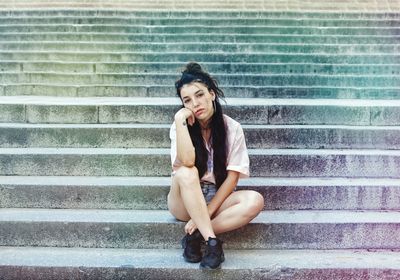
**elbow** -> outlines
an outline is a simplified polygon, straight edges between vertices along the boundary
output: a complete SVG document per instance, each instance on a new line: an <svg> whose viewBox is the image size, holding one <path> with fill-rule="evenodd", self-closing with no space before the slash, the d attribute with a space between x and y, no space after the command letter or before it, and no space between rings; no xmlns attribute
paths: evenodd
<svg viewBox="0 0 400 280"><path fill-rule="evenodd" d="M184 153L178 153L178 158L182 165L187 167L191 167L195 166L195 153L193 148L193 151L191 151Z"/></svg>
<svg viewBox="0 0 400 280"><path fill-rule="evenodd" d="M194 167L195 165L195 160L193 159L188 158L186 159L181 160L182 165L186 167Z"/></svg>
<svg viewBox="0 0 400 280"><path fill-rule="evenodd" d="M182 164L184 165L183 166L190 168L194 167L195 166L194 162L186 162Z"/></svg>

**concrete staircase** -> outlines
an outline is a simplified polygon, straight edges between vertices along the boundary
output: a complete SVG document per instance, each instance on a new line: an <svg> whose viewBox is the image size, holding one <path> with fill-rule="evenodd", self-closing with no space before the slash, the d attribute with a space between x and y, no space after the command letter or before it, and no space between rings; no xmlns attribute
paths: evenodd
<svg viewBox="0 0 400 280"><path fill-rule="evenodd" d="M400 279L400 5L397 1L303 1L301 5L296 1L214 1L202 10L196 1L161 1L29 1L16 0L0 4L0 147L0 279ZM263 194L266 202L264 211L248 226L220 237L225 241L226 260L219 271L200 271L197 264L184 263L179 246L184 224L174 220L167 210L166 197L170 182L169 144L168 131L174 115L180 104L172 87L181 67L191 60L198 61L218 78L227 95L225 112L243 124L250 156L252 178L240 181L239 189L255 189Z"/></svg>

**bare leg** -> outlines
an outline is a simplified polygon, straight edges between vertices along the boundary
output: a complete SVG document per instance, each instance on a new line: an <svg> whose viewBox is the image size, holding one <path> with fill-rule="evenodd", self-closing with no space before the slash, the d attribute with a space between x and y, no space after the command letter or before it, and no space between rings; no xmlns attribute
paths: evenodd
<svg viewBox="0 0 400 280"><path fill-rule="evenodd" d="M223 203L215 215L212 221L212 224L215 234L218 234L236 229L246 225L260 213L264 206L264 200L261 194L257 192L253 191L236 191L231 194Z"/></svg>
<svg viewBox="0 0 400 280"><path fill-rule="evenodd" d="M180 167L174 175L170 192L168 195L168 206L169 210L177 219L185 221L192 219L201 233L205 240L207 240L211 237L215 237L205 200L201 191L200 182L197 169L194 167L189 168L187 167Z"/></svg>

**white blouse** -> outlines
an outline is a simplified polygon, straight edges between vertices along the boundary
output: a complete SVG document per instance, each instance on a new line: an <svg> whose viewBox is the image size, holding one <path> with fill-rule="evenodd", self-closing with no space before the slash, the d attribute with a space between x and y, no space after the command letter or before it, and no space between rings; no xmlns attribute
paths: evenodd
<svg viewBox="0 0 400 280"><path fill-rule="evenodd" d="M235 171L240 173L240 178L245 178L249 177L249 158L245 141L243 130L239 123L226 115L223 115L227 130L228 149L227 160L227 170ZM170 128L171 154L172 176L180 166L182 166L181 162L177 159L176 144L176 127L174 122ZM208 169L200 181L205 182L209 182L215 184L215 180L213 172L213 158L212 160L213 152L212 147L209 147L206 142L206 147L209 155L208 158Z"/></svg>

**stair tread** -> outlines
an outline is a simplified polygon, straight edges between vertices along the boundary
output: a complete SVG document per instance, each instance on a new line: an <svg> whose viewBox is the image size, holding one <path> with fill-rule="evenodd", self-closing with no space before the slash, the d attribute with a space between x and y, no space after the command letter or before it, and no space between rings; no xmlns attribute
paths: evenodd
<svg viewBox="0 0 400 280"><path fill-rule="evenodd" d="M91 97L37 96L0 96L0 104L15 104L38 105L123 105L181 105L179 98L163 97ZM294 98L287 99L273 98L225 98L227 105L234 106L271 106L275 105L300 106L333 106L366 107L382 106L395 107L400 106L400 100L382 100L377 99L373 100L357 99L308 99L304 98L300 99Z"/></svg>
<svg viewBox="0 0 400 280"><path fill-rule="evenodd" d="M364 30L379 29L385 30L392 29L398 29L398 26L345 26L347 27L339 26L323 26L323 29L319 26L314 26L304 25L300 26L286 25L273 25L255 24L257 25L243 24L219 25L211 26L207 24L167 24L163 25L159 24L127 24L93 23L84 23L80 24L72 23L0 23L0 28L3 27L55 27L53 26L62 27L92 27L96 26L107 27L127 27L134 28L132 27L145 28L151 27L160 28L166 28L175 27L182 28L186 27L191 29L200 28L204 27L212 29L223 28L266 28L295 29L301 30L306 29L313 29L317 28L319 30L340 29L346 30L351 29L366 29Z"/></svg>
<svg viewBox="0 0 400 280"><path fill-rule="evenodd" d="M116 61L112 62L106 61L89 62L75 61L77 62L69 61L51 61L51 62L44 60L1 60L0 64L23 64L27 65L32 64L52 64L69 66L70 65L92 65L125 66L170 66L170 74L176 74L176 68L182 67L182 63L178 62L158 61L160 62L124 62ZM322 67L326 66L326 63L312 62L306 62L302 63L290 62L287 63L277 62L210 62L201 63L206 67L215 66L215 67L220 66L248 67L265 66L284 66L288 67L293 66L315 66ZM395 67L400 66L400 63L393 62L388 64L360 63L349 64L337 63L329 63L328 65L334 67L350 68L361 67ZM147 74L161 74L158 72L144 72ZM39 71L32 71L33 74ZM168 72L162 71L161 73L166 73ZM222 74L226 72L219 72Z"/></svg>
<svg viewBox="0 0 400 280"><path fill-rule="evenodd" d="M170 224L183 223L178 221L166 210L113 210L91 209L43 209L21 208L5 208L0 210L0 222L48 222L71 223L125 223ZM250 223L257 224L341 224L355 224L359 223L378 224L400 224L400 211L374 210L274 210L272 211L263 211Z"/></svg>
<svg viewBox="0 0 400 280"><path fill-rule="evenodd" d="M72 155L134 155L141 155L145 154L150 155L170 155L170 148L42 148L34 147L32 148L0 148L0 154L5 155L13 154L17 155L32 154L44 154L61 155L65 154ZM323 156L332 155L357 155L374 156L378 155L385 156L400 156L400 150L369 149L248 149L249 155L289 155L293 156L298 155L319 155Z"/></svg>
<svg viewBox="0 0 400 280"><path fill-rule="evenodd" d="M170 186L171 181L171 177L143 177L137 176L133 177L107 176L24 176L0 176L0 185L4 186L11 185L43 185L66 186L70 185L91 186ZM259 177L240 179L237 186L285 186L289 187L304 186L377 186L391 186L400 187L400 180L388 178L375 178L372 180L368 178L322 178L314 177L305 178Z"/></svg>
<svg viewBox="0 0 400 280"><path fill-rule="evenodd" d="M5 122L0 124L0 128L27 129L88 129L92 130L99 129L131 129L135 128L152 129L170 129L171 124L140 123L99 123L89 124L81 123L83 124L55 123L9 123ZM311 129L336 130L334 129L361 131L381 131L383 132L388 130L392 131L396 131L400 130L400 126L393 126L383 125L379 126L373 125L344 125L328 124L324 125L316 124L241 124L244 131L251 129L261 130L284 129L290 130L291 129L297 130L306 129Z"/></svg>
<svg viewBox="0 0 400 280"><path fill-rule="evenodd" d="M0 53L9 54L59 54L92 55L151 55L166 56L171 55L182 54L211 55L208 51L152 51L103 51L95 50L91 51L81 50L77 51L73 50L6 50L0 49ZM389 53L370 53L360 52L348 54L344 53L336 53L316 52L312 53L296 52L281 52L277 51L271 52L254 51L247 53L236 51L230 52L216 52L215 55L224 55L228 54L233 56L235 55L243 57L256 56L276 55L287 56L308 56L317 57L315 56L324 57L341 57L374 56L392 56L396 57L400 54L391 52ZM182 62L183 65L186 62Z"/></svg>
<svg viewBox="0 0 400 280"><path fill-rule="evenodd" d="M81 77L103 77L113 76L122 78L129 76L133 78L137 77L141 77L151 79L160 79L164 78L167 80L177 77L177 73L135 73L121 72L99 73L86 73L64 72L42 72L34 71L18 72L12 71L14 72L2 72L2 75L8 75L10 78L12 75L27 76L38 76L36 77L45 76L58 76ZM306 78L308 77L312 78L319 77L328 77L335 78L339 77L346 78L354 78L358 77L363 78L380 78L384 77L393 78L398 78L398 74L380 74L360 73L332 74L326 73L328 74L310 73L304 73L300 74L296 73L236 73L233 74L229 73L222 73L218 74L218 78L236 78L240 80L242 78L257 78L280 77L302 77Z"/></svg>
<svg viewBox="0 0 400 280"><path fill-rule="evenodd" d="M292 10L281 11L277 10L270 11L266 10L250 11L242 10L238 11L232 10L221 10L223 11L210 10L204 11L200 10L197 12L188 10L184 11L177 11L171 10L167 11L159 10L139 10L141 11L129 10L101 9L81 9L62 7L57 7L57 10L62 12L62 14L69 17L74 16L83 16L88 17L101 16L120 17L124 15L128 17L141 18L161 18L174 16L181 17L186 17L196 15L201 16L201 18L220 18L239 18L247 16L250 18L259 17L264 15L267 18L276 18L287 17L291 18L312 19L316 17L324 19L336 20L352 18L360 19L383 18L393 19L398 18L398 13L394 12L385 12L385 13L374 11L365 12L337 11L333 11L328 13L320 11L308 12L304 12ZM54 17L54 9L45 10L43 9L39 10L31 7L20 10L16 9L3 11L3 10L0 11L0 15L10 16L23 15L24 17L39 16L49 16ZM132 2L132 0L127 1Z"/></svg>
<svg viewBox="0 0 400 280"><path fill-rule="evenodd" d="M181 249L136 249L70 248L40 247L0 247L0 266L11 266L76 267L89 267L144 268L155 268L198 269L198 264L191 264L183 261ZM327 269L346 268L357 268L400 269L400 253L387 250L370 251L366 250L224 250L226 259L222 266L223 269L259 269L263 268L276 269L286 268L305 269L314 269L323 268Z"/></svg>

